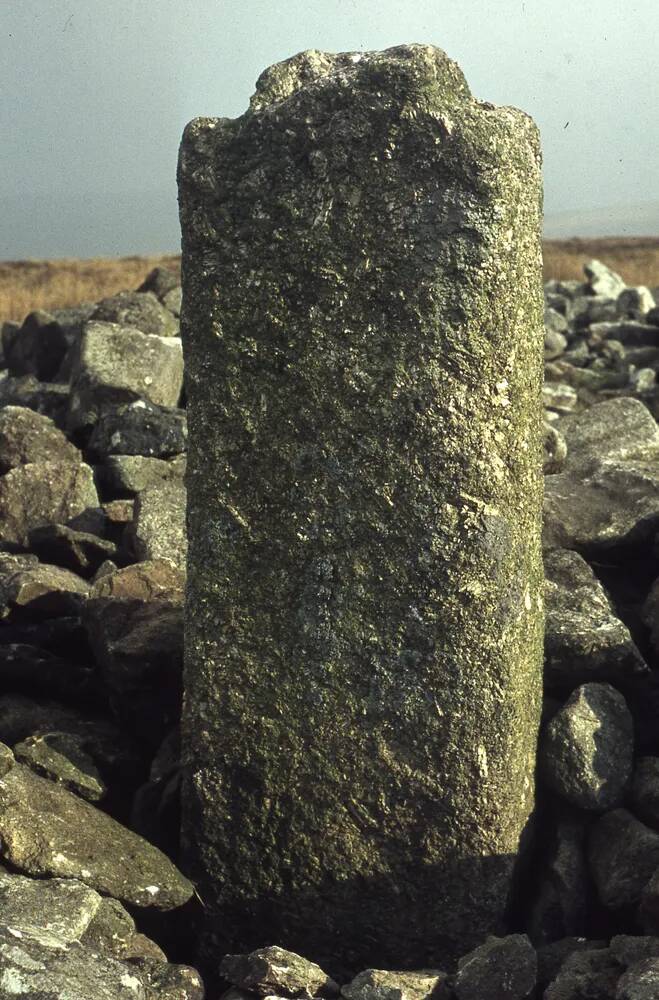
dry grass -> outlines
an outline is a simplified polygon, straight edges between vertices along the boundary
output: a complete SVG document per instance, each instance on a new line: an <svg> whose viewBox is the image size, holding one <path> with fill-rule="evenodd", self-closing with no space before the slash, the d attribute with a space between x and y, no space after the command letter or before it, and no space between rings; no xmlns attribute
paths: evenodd
<svg viewBox="0 0 659 1000"><path fill-rule="evenodd" d="M94 302L119 291L137 288L153 267L159 265L180 272L180 257L172 255L143 257L47 260L32 260L0 263L0 320L21 320L33 309L52 309L88 301ZM659 238L573 239L565 241L544 241L544 262L545 278L582 279L584 262L595 257L619 272L628 284L659 286Z"/></svg>
<svg viewBox="0 0 659 1000"><path fill-rule="evenodd" d="M564 241L550 240L544 242L544 263L545 281L552 278L565 279L583 279L583 265L588 259L596 258L620 274L628 285L647 285L651 287L659 286L659 238L643 237L629 238L574 239Z"/></svg>
<svg viewBox="0 0 659 1000"><path fill-rule="evenodd" d="M0 321L11 320L20 321L31 311L37 309L49 310L86 302L94 302L120 291L135 289L155 266L162 266L180 273L180 257L172 255L141 257L45 260L31 260L12 262L0 262Z"/></svg>

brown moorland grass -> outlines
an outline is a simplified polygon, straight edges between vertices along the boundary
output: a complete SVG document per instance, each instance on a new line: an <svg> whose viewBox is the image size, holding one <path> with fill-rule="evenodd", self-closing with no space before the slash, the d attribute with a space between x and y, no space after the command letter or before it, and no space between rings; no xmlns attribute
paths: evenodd
<svg viewBox="0 0 659 1000"><path fill-rule="evenodd" d="M33 309L53 309L88 302L94 302L120 291L136 288L154 266L163 266L180 273L180 257L172 254L115 258L31 260L0 263L0 321L9 320L20 321ZM597 258L621 274L626 283L632 285L645 284L651 287L659 286L659 238L620 238L549 240L544 242L544 279L583 279L583 263L592 258Z"/></svg>

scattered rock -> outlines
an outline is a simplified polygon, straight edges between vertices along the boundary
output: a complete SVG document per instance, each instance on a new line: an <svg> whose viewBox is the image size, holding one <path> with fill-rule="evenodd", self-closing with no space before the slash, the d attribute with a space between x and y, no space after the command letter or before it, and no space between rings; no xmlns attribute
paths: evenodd
<svg viewBox="0 0 659 1000"><path fill-rule="evenodd" d="M269 946L247 954L227 955L222 959L220 966L220 974L232 984L240 989L245 989L264 997L271 995L292 998L310 998L336 995L339 991L337 984L317 965L294 953L276 946Z"/></svg>
<svg viewBox="0 0 659 1000"><path fill-rule="evenodd" d="M659 834L647 827L626 810L621 808L604 814L593 827L588 851L590 867L600 899L604 906L612 910L616 910L637 905L640 901L644 888L659 865Z"/></svg>
<svg viewBox="0 0 659 1000"><path fill-rule="evenodd" d="M138 494L135 506L135 514L132 529L134 550L140 560L164 559L185 571L187 552L186 516L186 491L182 484L175 482L166 482L151 486Z"/></svg>
<svg viewBox="0 0 659 1000"><path fill-rule="evenodd" d="M101 301L92 313L91 320L134 328L145 334L167 337L177 336L179 329L178 322L151 291L137 292L122 292Z"/></svg>
<svg viewBox="0 0 659 1000"><path fill-rule="evenodd" d="M490 1000L524 1000L532 995L536 985L537 973L537 955L527 936L519 933L504 937L488 937L485 943L459 960L457 973L453 982L453 990L457 1000L481 1000L486 997Z"/></svg>
<svg viewBox="0 0 659 1000"><path fill-rule="evenodd" d="M370 969L359 974L349 983L341 988L341 995L349 1000L432 1000L439 1000L450 995L446 973L433 969L400 972Z"/></svg>
<svg viewBox="0 0 659 1000"><path fill-rule="evenodd" d="M81 460L81 453L66 437L50 418L25 407L8 405L0 408L0 475L18 466L35 463L60 462L78 464Z"/></svg>
<svg viewBox="0 0 659 1000"><path fill-rule="evenodd" d="M91 469L83 463L57 462L53 461L18 466L0 477L0 544L9 542L25 546L29 543L29 535L32 530L45 524L64 523L87 508L97 506L98 500Z"/></svg>

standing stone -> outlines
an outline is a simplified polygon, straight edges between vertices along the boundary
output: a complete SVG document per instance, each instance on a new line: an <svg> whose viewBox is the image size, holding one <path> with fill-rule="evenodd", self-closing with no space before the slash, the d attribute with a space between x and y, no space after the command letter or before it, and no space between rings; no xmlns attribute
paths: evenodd
<svg viewBox="0 0 659 1000"><path fill-rule="evenodd" d="M543 622L540 542L543 315L540 269L540 156L537 129L525 113L474 101L458 66L436 47L413 45L362 54L307 51L264 71L248 112L238 119L197 119L186 128L178 164L184 256L182 326L189 411L187 648L186 653L184 838L188 867L206 907L202 951L208 958L274 943L314 960L334 976L369 967L439 967L501 927L522 832L533 804L533 771L538 724Z"/></svg>

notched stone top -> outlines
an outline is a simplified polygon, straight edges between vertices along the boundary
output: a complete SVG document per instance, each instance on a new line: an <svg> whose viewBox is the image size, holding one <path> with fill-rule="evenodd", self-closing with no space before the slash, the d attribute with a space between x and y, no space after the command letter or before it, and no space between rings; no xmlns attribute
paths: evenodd
<svg viewBox="0 0 659 1000"><path fill-rule="evenodd" d="M444 104L464 102L472 97L469 88L460 67L439 48L431 45L410 44L393 47L382 51L330 53L313 49L304 51L265 70L257 80L255 92L250 101L250 111L255 112L286 99L298 90L326 77L340 75L354 86L365 89L396 86L410 91L433 92Z"/></svg>

